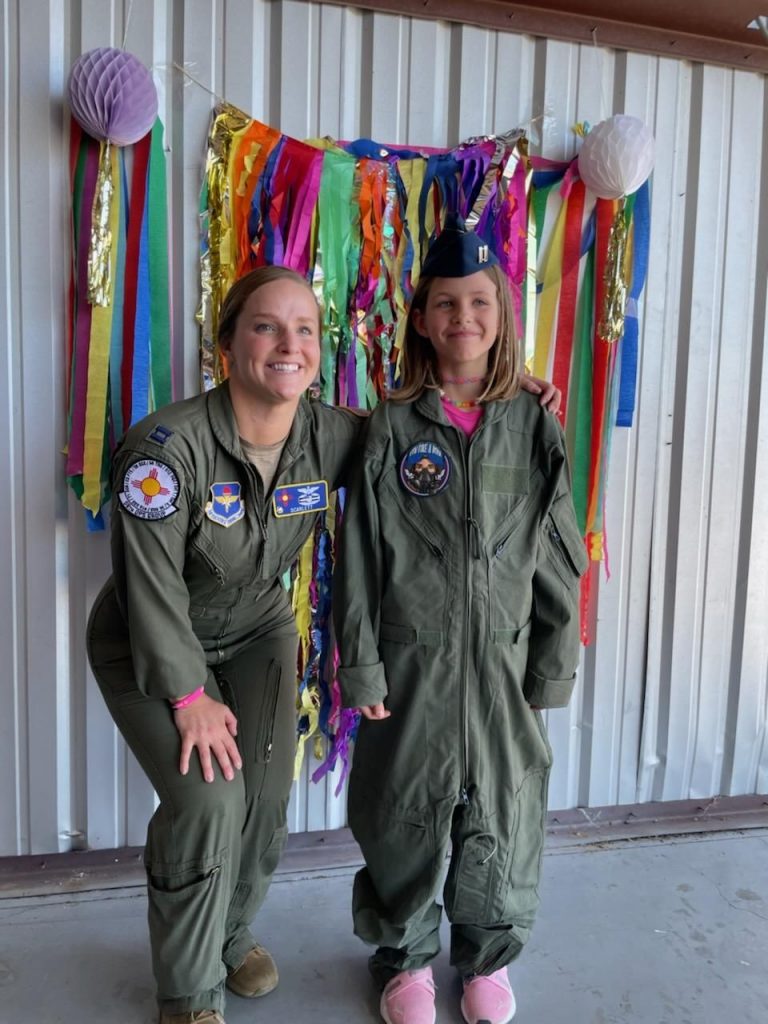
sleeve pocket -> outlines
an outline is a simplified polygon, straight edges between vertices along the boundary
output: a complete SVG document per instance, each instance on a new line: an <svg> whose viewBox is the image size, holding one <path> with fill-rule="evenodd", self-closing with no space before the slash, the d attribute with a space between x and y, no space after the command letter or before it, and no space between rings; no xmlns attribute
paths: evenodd
<svg viewBox="0 0 768 1024"><path fill-rule="evenodd" d="M589 564L584 542L579 532L571 502L566 498L561 498L552 505L550 512L549 536L556 553L555 563L558 568L567 566L576 577L580 577L587 571Z"/></svg>

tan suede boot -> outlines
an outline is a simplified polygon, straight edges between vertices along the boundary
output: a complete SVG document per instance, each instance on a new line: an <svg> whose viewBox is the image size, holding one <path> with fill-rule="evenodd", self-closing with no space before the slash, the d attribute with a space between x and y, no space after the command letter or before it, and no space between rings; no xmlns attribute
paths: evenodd
<svg viewBox="0 0 768 1024"><path fill-rule="evenodd" d="M278 971L273 959L267 950L257 944L248 953L241 965L230 973L226 982L227 987L236 994L248 998L255 998L266 994L273 990L278 984Z"/></svg>

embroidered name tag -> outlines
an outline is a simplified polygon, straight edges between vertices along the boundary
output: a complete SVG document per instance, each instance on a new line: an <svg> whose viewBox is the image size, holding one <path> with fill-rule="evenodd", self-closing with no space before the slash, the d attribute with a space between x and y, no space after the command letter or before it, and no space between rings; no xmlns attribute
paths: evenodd
<svg viewBox="0 0 768 1024"><path fill-rule="evenodd" d="M239 482L221 482L210 486L211 500L205 504L205 515L212 521L225 527L229 527L243 518L245 514L244 503L241 494L241 488Z"/></svg>
<svg viewBox="0 0 768 1024"><path fill-rule="evenodd" d="M134 517L147 520L158 520L168 517L177 511L175 503L180 491L178 479L173 469L164 463L150 459L136 461L126 472L123 483L123 489L119 494L119 500L127 512Z"/></svg>
<svg viewBox="0 0 768 1024"><path fill-rule="evenodd" d="M278 518L302 514L312 513L328 509L328 486L325 480L306 482L281 486L274 493L272 502L274 514Z"/></svg>

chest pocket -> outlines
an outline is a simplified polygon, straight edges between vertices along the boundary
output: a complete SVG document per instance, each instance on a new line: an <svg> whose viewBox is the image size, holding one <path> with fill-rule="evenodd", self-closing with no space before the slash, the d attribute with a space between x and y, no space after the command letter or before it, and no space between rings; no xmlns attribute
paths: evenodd
<svg viewBox="0 0 768 1024"><path fill-rule="evenodd" d="M199 524L190 537L185 568L185 578L190 594L191 605L199 606L215 602L217 597L230 598L233 591L251 582L256 574L260 545L247 516L229 527L225 527L208 520L199 508L198 512Z"/></svg>
<svg viewBox="0 0 768 1024"><path fill-rule="evenodd" d="M281 575L289 569L297 559L304 544L311 532L320 513L313 512L277 519L270 507L266 519L268 540L264 555L261 575L265 579Z"/></svg>
<svg viewBox="0 0 768 1024"><path fill-rule="evenodd" d="M528 505L533 485L528 467L522 467L482 463L480 469L480 492L481 514L485 522L484 533L494 544L498 544L511 525L519 521Z"/></svg>

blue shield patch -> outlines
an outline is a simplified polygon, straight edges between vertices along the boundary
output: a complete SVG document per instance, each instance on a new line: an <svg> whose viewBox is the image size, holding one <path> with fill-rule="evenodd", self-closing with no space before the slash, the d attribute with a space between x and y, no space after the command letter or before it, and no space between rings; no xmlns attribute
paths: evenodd
<svg viewBox="0 0 768 1024"><path fill-rule="evenodd" d="M215 483L210 487L211 499L205 506L205 515L212 521L225 527L229 527L243 518L245 514L244 505L241 495L241 488L239 482L224 482L222 483Z"/></svg>
<svg viewBox="0 0 768 1024"><path fill-rule="evenodd" d="M275 491L273 497L273 510L276 518L284 518L289 516L312 513L328 509L328 486L326 480L321 480L280 486Z"/></svg>

